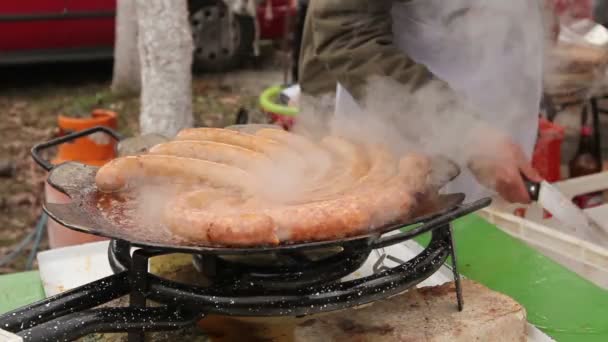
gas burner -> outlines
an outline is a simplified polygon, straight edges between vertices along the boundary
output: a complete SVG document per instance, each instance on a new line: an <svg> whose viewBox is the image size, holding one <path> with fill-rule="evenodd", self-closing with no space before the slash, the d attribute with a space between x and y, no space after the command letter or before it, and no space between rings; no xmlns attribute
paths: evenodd
<svg viewBox="0 0 608 342"><path fill-rule="evenodd" d="M362 243L341 247L328 248L311 252L294 252L278 253L271 255L264 254L240 256L194 255L193 260L195 267L211 282L226 289L233 289L235 293L248 292L255 288L263 289L265 293L275 292L280 293L287 290L292 290L336 282L360 268L369 256L370 250Z"/></svg>

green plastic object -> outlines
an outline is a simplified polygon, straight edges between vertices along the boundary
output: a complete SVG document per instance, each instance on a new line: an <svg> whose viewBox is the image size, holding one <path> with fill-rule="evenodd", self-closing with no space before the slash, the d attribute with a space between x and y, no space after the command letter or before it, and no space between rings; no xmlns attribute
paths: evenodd
<svg viewBox="0 0 608 342"><path fill-rule="evenodd" d="M10 311L15 309L35 302L44 299L45 295L41 280L38 271L31 271L25 272L4 275L0 275L0 314Z"/></svg>
<svg viewBox="0 0 608 342"><path fill-rule="evenodd" d="M269 112L280 115L289 116L296 116L298 113L298 109L293 107L282 105L275 102L283 88L284 87L278 86L274 86L264 90L260 96L259 101L261 106L264 111Z"/></svg>
<svg viewBox="0 0 608 342"><path fill-rule="evenodd" d="M508 235L479 216L472 214L458 220L454 226L454 232L459 271L466 277L513 298L526 308L528 321L559 342L608 342L608 292L557 263L520 241ZM426 234L416 240L424 246L427 246L430 236ZM466 307L466 291L464 297Z"/></svg>

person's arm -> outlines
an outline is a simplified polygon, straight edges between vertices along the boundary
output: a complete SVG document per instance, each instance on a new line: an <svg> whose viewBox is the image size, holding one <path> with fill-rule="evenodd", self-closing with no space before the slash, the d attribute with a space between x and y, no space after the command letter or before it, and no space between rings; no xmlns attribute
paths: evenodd
<svg viewBox="0 0 608 342"><path fill-rule="evenodd" d="M355 98L360 98L363 94L366 81L370 76L388 76L402 83L416 87L433 77L424 66L416 63L394 45L390 10L393 0L312 0L308 9L311 22L314 48L314 54L327 71L333 75Z"/></svg>

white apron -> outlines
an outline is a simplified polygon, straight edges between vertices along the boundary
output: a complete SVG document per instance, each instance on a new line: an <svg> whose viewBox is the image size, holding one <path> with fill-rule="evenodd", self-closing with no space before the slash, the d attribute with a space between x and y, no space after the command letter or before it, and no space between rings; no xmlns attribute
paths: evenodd
<svg viewBox="0 0 608 342"><path fill-rule="evenodd" d="M451 88L462 94L467 101L490 125L508 135L523 148L524 152L530 157L535 143L542 88L543 41L543 30L540 4L535 0L414 0L406 3L395 2L392 9L393 28L395 44L416 62L424 65L436 76L449 84ZM461 175L444 190L451 192L464 192L470 201L491 193L479 185L464 166ZM350 94L338 83L336 103L336 116L357 110L358 106Z"/></svg>

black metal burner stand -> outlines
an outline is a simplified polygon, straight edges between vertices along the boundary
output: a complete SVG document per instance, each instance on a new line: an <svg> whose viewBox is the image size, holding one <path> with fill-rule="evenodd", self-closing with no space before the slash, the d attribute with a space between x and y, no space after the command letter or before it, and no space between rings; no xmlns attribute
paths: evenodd
<svg viewBox="0 0 608 342"><path fill-rule="evenodd" d="M142 341L145 332L173 330L193 325L207 314L246 316L303 316L362 305L402 292L426 279L440 268L450 255L457 292L458 309L462 311L463 301L450 222L455 219L489 205L489 198L474 203L460 206L449 212L434 218L408 231L393 235L378 236L374 239L344 241L334 246L342 248L343 252L316 262L299 260L291 247L284 250L295 261L279 268L247 267L240 265L238 271L225 274L216 271L222 262L217 254L200 254L196 256L198 265L212 280L208 286L185 284L161 278L148 272L148 262L151 257L176 252L166 249L140 248L131 253L131 243L121 240L112 240L108 251L109 261L115 274L0 316L0 328L22 337L24 341L68 341L91 333L128 332L130 341ZM348 281L338 279L358 268L368 256L371 250L399 243L430 231L432 235L430 243L419 255L400 265L366 277ZM130 307L95 307L129 294ZM148 299L161 305L147 308ZM318 276L324 272L327 276Z"/></svg>

